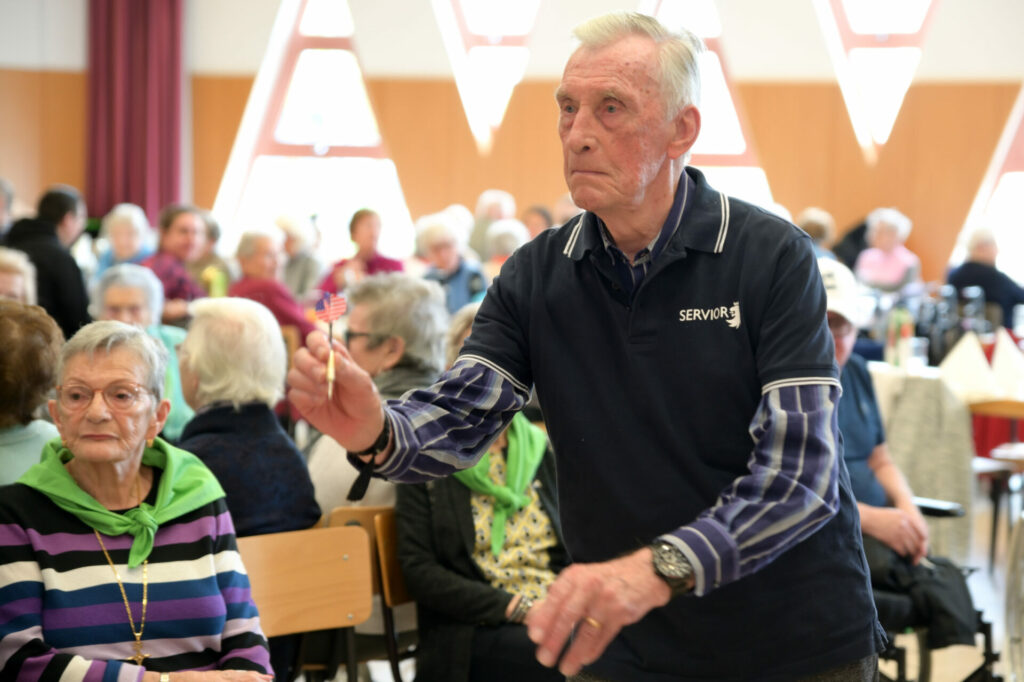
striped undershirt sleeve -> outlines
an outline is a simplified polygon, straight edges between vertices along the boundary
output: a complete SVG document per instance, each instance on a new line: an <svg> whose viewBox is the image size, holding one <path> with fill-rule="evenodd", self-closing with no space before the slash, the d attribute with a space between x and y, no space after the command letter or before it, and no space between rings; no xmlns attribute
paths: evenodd
<svg viewBox="0 0 1024 682"><path fill-rule="evenodd" d="M482 358L463 356L437 383L425 390L414 390L404 395L400 401L388 401L387 409L393 432L394 452L375 472L391 480L410 483L427 481L472 466L491 443L504 429L529 398L529 388L514 379L501 368Z"/></svg>
<svg viewBox="0 0 1024 682"><path fill-rule="evenodd" d="M807 384L775 388L763 394L758 410L749 428L755 443L749 463L749 473L737 479L720 496L714 505L704 512L693 522L662 537L680 548L694 566L696 581L694 593L700 596L758 570L816 531L838 512L839 448L836 408L841 388L832 384Z"/></svg>

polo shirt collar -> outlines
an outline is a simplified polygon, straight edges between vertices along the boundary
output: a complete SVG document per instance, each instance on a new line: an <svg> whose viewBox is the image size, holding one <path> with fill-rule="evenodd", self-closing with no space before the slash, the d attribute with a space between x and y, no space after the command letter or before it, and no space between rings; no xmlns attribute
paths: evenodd
<svg viewBox="0 0 1024 682"><path fill-rule="evenodd" d="M722 253L724 249L728 232L730 215L729 200L726 195L711 188L700 171L688 166L681 177L677 189L674 203L667 220L655 242L653 251L655 256L662 251L677 254L689 249L712 253ZM588 210L580 216L572 227L562 254L574 260L579 260L592 250L605 247L605 241L602 235L603 226L599 218ZM663 237L667 239L667 244L662 244Z"/></svg>

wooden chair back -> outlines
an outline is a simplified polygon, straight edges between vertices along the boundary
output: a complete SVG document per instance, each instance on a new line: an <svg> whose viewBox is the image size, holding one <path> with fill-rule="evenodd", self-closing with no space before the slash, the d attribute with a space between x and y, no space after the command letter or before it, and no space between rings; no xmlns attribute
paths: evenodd
<svg viewBox="0 0 1024 682"><path fill-rule="evenodd" d="M397 546L397 539L396 518L394 509L390 508L377 514L374 519L374 524L376 532L376 543L383 597L386 605L391 608L414 601L408 592L398 557Z"/></svg>
<svg viewBox="0 0 1024 682"><path fill-rule="evenodd" d="M1024 420L1024 401L1008 399L1002 400L981 401L970 403L969 408L972 415L978 416L997 417L1015 420Z"/></svg>
<svg viewBox="0 0 1024 682"><path fill-rule="evenodd" d="M376 515L393 509L387 506L349 506L345 505L333 508L327 518L327 527L342 527L355 526L364 529L368 536L370 545L372 581L372 595L381 594L381 583L375 525L374 520Z"/></svg>
<svg viewBox="0 0 1024 682"><path fill-rule="evenodd" d="M281 331L286 346L287 362L287 369L291 370L294 353L303 346L304 340L298 326L294 325L281 325Z"/></svg>
<svg viewBox="0 0 1024 682"><path fill-rule="evenodd" d="M365 622L371 614L371 554L368 536L364 529L356 527L329 527L238 538L238 547L250 581L252 598L258 607L263 633L268 637L335 628L346 628Z"/></svg>

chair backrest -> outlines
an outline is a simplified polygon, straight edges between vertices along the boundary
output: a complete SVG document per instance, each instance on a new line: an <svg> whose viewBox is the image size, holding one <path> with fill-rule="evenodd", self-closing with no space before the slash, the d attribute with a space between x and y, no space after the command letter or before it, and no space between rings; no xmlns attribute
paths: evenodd
<svg viewBox="0 0 1024 682"><path fill-rule="evenodd" d="M1008 399L1000 400L983 401L970 403L969 408L972 415L979 416L998 417L1016 420L1024 420L1024 401Z"/></svg>
<svg viewBox="0 0 1024 682"><path fill-rule="evenodd" d="M286 346L287 360L287 368L290 370L292 366L292 360L296 351L303 346L304 341L300 329L295 325L281 325L281 331Z"/></svg>
<svg viewBox="0 0 1024 682"><path fill-rule="evenodd" d="M356 526L364 529L368 536L370 545L372 581L372 594L381 594L381 587L378 554L376 542L376 531L373 518L378 514L393 509L387 506L340 506L333 508L327 518L327 527L337 527Z"/></svg>
<svg viewBox="0 0 1024 682"><path fill-rule="evenodd" d="M376 531L376 544L379 563L383 597L386 605L392 608L413 601L408 592L398 559L396 519L394 509L390 508L377 514L374 519L374 524Z"/></svg>
<svg viewBox="0 0 1024 682"><path fill-rule="evenodd" d="M330 527L238 538L238 547L250 581L252 597L257 606L264 635L269 637L310 631L354 626L367 620L371 612L371 556L368 535L361 527Z"/></svg>

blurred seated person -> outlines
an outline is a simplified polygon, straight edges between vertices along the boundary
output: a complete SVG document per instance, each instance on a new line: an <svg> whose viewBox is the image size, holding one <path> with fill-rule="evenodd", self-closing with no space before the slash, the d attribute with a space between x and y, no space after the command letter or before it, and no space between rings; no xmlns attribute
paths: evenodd
<svg viewBox="0 0 1024 682"><path fill-rule="evenodd" d="M37 463L45 443L59 436L57 430L50 422L37 418L37 411L47 400L50 391L55 383L57 361L64 339L56 322L40 307L0 298L0 338L4 339L4 348L0 355L0 485L7 485L15 482L28 468Z"/></svg>
<svg viewBox="0 0 1024 682"><path fill-rule="evenodd" d="M161 315L164 302L162 286L152 271L140 265L118 264L107 269L94 286L91 310L95 319L120 321L146 330L149 335L161 342L169 357L164 378L164 395L170 404L170 411L161 433L162 437L171 442L177 442L185 425L193 416L193 411L186 401L182 389L177 360L177 348L185 338L185 329L160 323Z"/></svg>
<svg viewBox="0 0 1024 682"><path fill-rule="evenodd" d="M573 201L571 194L567 192L558 199L555 204L553 214L554 226L557 227L563 225L577 215L583 212L583 209L579 208Z"/></svg>
<svg viewBox="0 0 1024 682"><path fill-rule="evenodd" d="M182 204L173 204L164 208L161 213L159 225L160 229L158 252L140 263L153 270L163 285L165 303L161 321L168 324L185 325L188 317L188 302L206 296L206 291L192 278L187 269L188 263L196 260L203 254L207 237L206 227L200 210L194 206Z"/></svg>
<svg viewBox="0 0 1024 682"><path fill-rule="evenodd" d="M819 258L818 262L827 296L828 325L833 338L843 393L837 409L839 429L844 441L844 459L860 515L865 552L875 590L907 592L916 565L931 571L938 562L950 567L948 560L928 556L929 530L905 478L890 456L877 401L866 362L852 351L859 321L858 286L853 274L835 259ZM876 599L880 621L889 628L894 621L903 625L917 625L931 614L929 640L933 649L953 643L974 644L976 618L962 574L954 567L951 571L959 598L947 596L934 601L922 591L911 592L915 614L901 613L893 609L899 605Z"/></svg>
<svg viewBox="0 0 1024 682"><path fill-rule="evenodd" d="M860 254L868 248L867 237L867 223L865 219L847 230L840 239L834 243L831 250L839 261L843 263L849 269L853 269Z"/></svg>
<svg viewBox="0 0 1024 682"><path fill-rule="evenodd" d="M879 208L868 214L866 238L870 247L858 255L854 271L858 280L870 287L889 292L899 291L907 285L920 281L921 264L919 258L903 245L910 233L912 225L910 219L894 208Z"/></svg>
<svg viewBox="0 0 1024 682"><path fill-rule="evenodd" d="M468 246L479 260L486 261L492 254L488 253L487 237L487 231L491 224L499 220L515 218L516 212L516 201L510 192L498 189L489 189L484 191L479 195L474 215L474 223L468 242Z"/></svg>
<svg viewBox="0 0 1024 682"><path fill-rule="evenodd" d="M527 208L523 213L521 217L521 221L528 231L531 239L540 234L554 225L551 212L545 207L540 205L534 205Z"/></svg>
<svg viewBox="0 0 1024 682"><path fill-rule="evenodd" d="M207 296L220 297L226 296L228 287L233 279L232 269L226 260L217 253L216 247L221 235L221 227L209 210L199 210L205 229L205 239L199 256L186 264L190 275L206 292Z"/></svg>
<svg viewBox="0 0 1024 682"><path fill-rule="evenodd" d="M442 290L437 284L400 273L368 277L350 288L346 294L349 303L345 345L354 362L370 374L381 396L386 399L397 398L412 389L429 387L442 373L444 361L444 336L448 321ZM345 459L345 450L332 438L324 435L311 450L309 466L321 510L326 514L336 506L352 504L347 497L359 472ZM379 478L373 478L359 503L368 506L393 506L395 499L395 484Z"/></svg>
<svg viewBox="0 0 1024 682"><path fill-rule="evenodd" d="M417 682L490 682L565 679L555 670L538 664L535 645L528 638L524 621L534 601L543 600L556 575L568 562L559 527L554 457L544 433L518 412L508 427L473 467L432 483L399 485L397 502L398 554L406 584L417 605L419 640L416 659ZM471 304L454 315L448 336L448 365L453 364L472 325L478 304Z"/></svg>
<svg viewBox="0 0 1024 682"><path fill-rule="evenodd" d="M513 219L505 219L494 222L488 229L487 236L488 251L492 254L483 269L487 278L492 279L498 275L502 266L515 250L530 240L531 236L526 227L520 221Z"/></svg>
<svg viewBox="0 0 1024 682"><path fill-rule="evenodd" d="M144 211L134 204L124 203L116 205L102 220L99 236L110 245L98 258L95 276L100 276L105 270L113 265L124 263L138 264L153 255L153 249L150 243L152 236L151 228Z"/></svg>
<svg viewBox="0 0 1024 682"><path fill-rule="evenodd" d="M814 251L817 257L835 258L835 254L830 251L828 247L833 241L835 230L835 225L833 217L823 209L815 207L808 207L798 215L795 224L811 237Z"/></svg>
<svg viewBox="0 0 1024 682"><path fill-rule="evenodd" d="M1002 310L1003 326L1010 328L1014 325L1013 314L1014 306L1024 304L1024 288L996 267L998 247L994 234L991 230L983 228L972 232L968 242L968 253L966 261L950 273L947 282L960 290L972 286L978 286L983 289L986 302L998 304Z"/></svg>
<svg viewBox="0 0 1024 682"><path fill-rule="evenodd" d="M355 212L350 220L349 227L350 238L357 248L354 257L341 260L332 266L331 270L320 284L319 289L324 292L339 293L365 277L388 272L400 272L404 269L401 261L382 256L377 250L381 232L381 218L374 210L364 208Z"/></svg>
<svg viewBox="0 0 1024 682"><path fill-rule="evenodd" d="M85 204L76 188L64 185L56 185L49 188L38 201L37 218L26 218L16 222L6 236L5 246L24 252L36 268L35 289L38 302L59 325L66 339L91 320L88 313L88 299L81 269L69 250L84 230L87 213Z"/></svg>
<svg viewBox="0 0 1024 682"><path fill-rule="evenodd" d="M286 257L282 275L282 282L299 302L316 296L315 287L321 280L323 273L323 266L313 251L319 240L314 222L310 219L300 219L282 215L275 222L284 234L283 247Z"/></svg>
<svg viewBox="0 0 1024 682"><path fill-rule="evenodd" d="M180 371L189 403L197 413L185 427L180 446L198 457L208 466L222 486L238 537L304 529L314 526L321 516L304 458L276 418L272 408L282 396L285 384L286 353L281 331L271 312L258 303L242 298L212 298L196 301L188 334L179 352ZM271 664L278 679L288 680L297 642L296 636L270 638Z"/></svg>
<svg viewBox="0 0 1024 682"><path fill-rule="evenodd" d="M273 314L279 325L291 325L298 328L302 339L317 328L306 315L302 307L283 284L277 279L279 270L281 249L278 235L259 232L247 232L241 236L236 254L242 277L228 288L228 296L251 299L265 306Z"/></svg>
<svg viewBox="0 0 1024 682"><path fill-rule="evenodd" d="M30 305L36 305L36 272L34 267L26 254L21 251L0 246L0 299L12 300Z"/></svg>
<svg viewBox="0 0 1024 682"><path fill-rule="evenodd" d="M481 301L485 294L488 283L487 277L477 262L468 260L464 253L465 245L453 223L449 214L443 212L422 217L417 224L418 235L417 240L418 250L430 266L424 275L425 279L438 282L444 288L448 312L453 314L468 303Z"/></svg>
<svg viewBox="0 0 1024 682"><path fill-rule="evenodd" d="M204 681L269 682L269 657L221 486L198 458L157 438L170 407L162 397L167 356L161 344L137 327L110 320L87 324L63 346L57 365L57 395L48 408L61 437L44 445L40 460L15 483L0 490L0 527L5 528L5 540L0 546L0 593L14 597L0 600L0 679L129 680L159 682L160 673L169 672L171 682Z"/></svg>
<svg viewBox="0 0 1024 682"><path fill-rule="evenodd" d="M12 222L15 194L13 185L3 177L0 177L0 242L1 244Z"/></svg>

